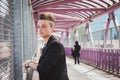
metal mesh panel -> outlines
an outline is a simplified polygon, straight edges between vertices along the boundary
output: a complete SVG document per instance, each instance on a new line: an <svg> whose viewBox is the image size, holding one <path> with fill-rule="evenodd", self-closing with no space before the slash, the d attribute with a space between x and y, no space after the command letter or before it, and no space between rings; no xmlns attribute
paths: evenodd
<svg viewBox="0 0 120 80"><path fill-rule="evenodd" d="M13 53L12 55L13 47L13 22L12 13L12 9L11 0L0 0L0 80L13 80L13 75L14 77L13 72L14 72L13 69Z"/></svg>

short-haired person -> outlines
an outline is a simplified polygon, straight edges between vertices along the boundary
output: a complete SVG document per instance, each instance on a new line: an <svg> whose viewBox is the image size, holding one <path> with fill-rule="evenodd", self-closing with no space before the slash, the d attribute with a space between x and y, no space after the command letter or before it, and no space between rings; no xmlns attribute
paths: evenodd
<svg viewBox="0 0 120 80"><path fill-rule="evenodd" d="M54 29L54 17L49 13L43 13L41 14L40 15L40 20L38 22L38 31L40 35L44 40L46 44L46 45L43 49L42 54L40 58L38 63L34 62L29 62L24 65L25 67L29 67L38 71L40 79L41 80L69 80L68 77L67 73L66 60L64 47L52 34L52 33Z"/></svg>

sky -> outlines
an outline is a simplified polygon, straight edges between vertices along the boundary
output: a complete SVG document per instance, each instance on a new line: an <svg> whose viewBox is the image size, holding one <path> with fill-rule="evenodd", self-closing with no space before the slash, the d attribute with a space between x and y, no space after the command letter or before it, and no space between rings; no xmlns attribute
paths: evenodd
<svg viewBox="0 0 120 80"><path fill-rule="evenodd" d="M105 29L105 27L108 17L108 15L105 15L96 19L94 20L96 21L91 22L90 25L92 32L94 32ZM120 27L120 17L119 19L120 15L120 9L116 10L114 14L115 14L116 17L115 17L117 20L117 25L119 25ZM113 27L114 27L114 25L112 21L110 23L110 28Z"/></svg>

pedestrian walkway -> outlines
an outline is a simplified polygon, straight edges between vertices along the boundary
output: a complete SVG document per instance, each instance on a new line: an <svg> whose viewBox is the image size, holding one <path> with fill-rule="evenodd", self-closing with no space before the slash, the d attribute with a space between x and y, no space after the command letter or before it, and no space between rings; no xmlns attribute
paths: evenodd
<svg viewBox="0 0 120 80"><path fill-rule="evenodd" d="M68 71L69 79L72 80L120 80L120 78L118 77L113 76L115 75L111 75L101 70L95 68L82 63L78 64L75 65L73 59L67 57L67 63Z"/></svg>
<svg viewBox="0 0 120 80"><path fill-rule="evenodd" d="M73 59L71 58L66 57L67 65L68 72L69 80L120 80L120 78L113 75L111 75L103 71L90 66L83 63L77 64L75 66ZM38 78L38 74L35 70L33 77L33 79L31 80L38 80L37 76ZM24 73L23 76L24 76L23 80L26 80L26 73Z"/></svg>

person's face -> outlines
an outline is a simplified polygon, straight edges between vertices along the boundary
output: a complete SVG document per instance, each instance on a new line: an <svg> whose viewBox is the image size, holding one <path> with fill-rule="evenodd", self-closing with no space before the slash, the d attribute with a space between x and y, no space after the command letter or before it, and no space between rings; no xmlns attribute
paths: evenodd
<svg viewBox="0 0 120 80"><path fill-rule="evenodd" d="M45 38L50 36L53 31L53 25L51 28L50 23L50 21L46 20L39 20L38 23L38 32L41 37Z"/></svg>

